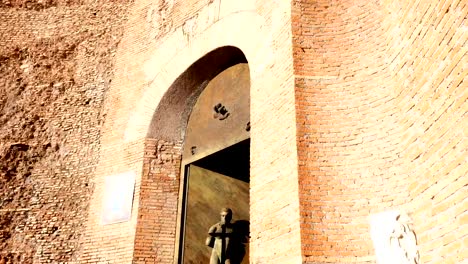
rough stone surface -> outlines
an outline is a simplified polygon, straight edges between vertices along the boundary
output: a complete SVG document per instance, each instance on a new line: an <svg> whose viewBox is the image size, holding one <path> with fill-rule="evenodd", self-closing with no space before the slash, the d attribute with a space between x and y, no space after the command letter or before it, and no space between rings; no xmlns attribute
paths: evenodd
<svg viewBox="0 0 468 264"><path fill-rule="evenodd" d="M0 150L0 258L2 262L22 263L73 262L80 247L79 241L85 222L92 186L91 179L98 157L101 125L104 115L102 107L104 96L112 77L112 58L121 33L119 29L125 5L107 5L103 3L83 6L79 2L37 1L2 1L0 8L2 41L0 45Z"/></svg>

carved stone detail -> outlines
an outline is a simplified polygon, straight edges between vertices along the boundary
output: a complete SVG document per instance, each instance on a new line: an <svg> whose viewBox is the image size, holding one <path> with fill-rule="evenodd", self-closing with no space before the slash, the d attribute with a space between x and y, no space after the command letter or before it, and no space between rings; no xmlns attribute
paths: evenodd
<svg viewBox="0 0 468 264"><path fill-rule="evenodd" d="M148 8L147 15L147 21L150 25L151 30L150 31L150 39L154 39L163 34L168 32L172 26L172 20L170 19L170 15L172 12L174 5L174 0L161 0L158 4L152 5Z"/></svg>
<svg viewBox="0 0 468 264"><path fill-rule="evenodd" d="M404 214L401 214L396 217L396 222L392 232L390 235L390 244L393 249L401 254L403 263L414 264L419 264L419 252L417 246L417 242L415 233L410 227L410 219L408 215Z"/></svg>
<svg viewBox="0 0 468 264"><path fill-rule="evenodd" d="M196 15L186 20L182 26L182 31L187 40L188 42L192 36L196 34L195 33L197 29L198 24L197 23L198 15Z"/></svg>
<svg viewBox="0 0 468 264"><path fill-rule="evenodd" d="M370 217L371 229L370 227L371 237L373 241L376 254L376 259L378 264L419 264L419 252L418 252L416 236L410 225L411 221L408 215L399 211L387 211L371 215Z"/></svg>
<svg viewBox="0 0 468 264"><path fill-rule="evenodd" d="M183 24L181 28L184 36L187 40L187 42L199 32L203 32L204 31L218 20L219 20L220 7L221 1L219 0L210 0L206 6L201 9L198 13L191 17L186 20Z"/></svg>
<svg viewBox="0 0 468 264"><path fill-rule="evenodd" d="M208 15L204 17L207 17L207 21L206 22L207 24L211 24L219 20L220 10L221 0L210 0L209 4L206 10L207 13L208 11Z"/></svg>

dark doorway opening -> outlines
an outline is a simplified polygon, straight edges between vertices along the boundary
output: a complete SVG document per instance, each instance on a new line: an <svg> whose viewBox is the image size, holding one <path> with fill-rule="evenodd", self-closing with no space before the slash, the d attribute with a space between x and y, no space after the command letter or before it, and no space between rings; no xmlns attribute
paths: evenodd
<svg viewBox="0 0 468 264"><path fill-rule="evenodd" d="M238 179L247 183L249 183L250 155L250 138L241 142L226 148L222 150L196 161L191 164L206 169L234 178Z"/></svg>

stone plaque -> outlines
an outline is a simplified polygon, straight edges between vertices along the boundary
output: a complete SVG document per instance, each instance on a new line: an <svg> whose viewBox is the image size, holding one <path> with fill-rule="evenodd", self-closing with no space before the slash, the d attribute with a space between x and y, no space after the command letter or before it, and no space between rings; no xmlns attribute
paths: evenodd
<svg viewBox="0 0 468 264"><path fill-rule="evenodd" d="M133 200L135 180L135 173L131 171L115 175L105 177L104 190L101 221L103 225L129 221L131 217L131 213Z"/></svg>

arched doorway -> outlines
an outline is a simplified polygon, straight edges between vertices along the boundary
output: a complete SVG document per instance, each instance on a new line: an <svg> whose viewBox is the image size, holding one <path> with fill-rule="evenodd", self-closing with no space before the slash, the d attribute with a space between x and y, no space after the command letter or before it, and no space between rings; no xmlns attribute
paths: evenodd
<svg viewBox="0 0 468 264"><path fill-rule="evenodd" d="M188 123L184 143L182 163L184 170L184 179L181 189L181 216L179 254L179 263L208 263L213 250L219 259L232 258L232 263L248 263L249 207L250 115L249 99L250 77L247 63L239 63L224 70L211 80L202 92L193 108ZM231 223L232 233L209 236L208 229L220 220L219 214L222 208L228 208L232 210L233 216ZM205 245L205 239L211 239L211 245Z"/></svg>
<svg viewBox="0 0 468 264"><path fill-rule="evenodd" d="M193 64L177 78L162 98L153 116L145 143L145 158L140 190L138 217L135 239L134 261L155 261L159 263L205 263L210 259L203 259L212 252L204 243L210 225L218 221L220 207L233 207L234 220L248 221L249 203L250 81L249 68L245 57L239 49L230 46L217 49L209 53ZM216 194L215 202L207 203L207 193ZM200 213L196 213L200 204L204 204ZM188 250L190 255L200 259L185 257ZM190 254L193 247L197 253ZM193 189L198 183L199 189ZM226 201L237 201L230 204ZM248 245L244 248L248 251Z"/></svg>

